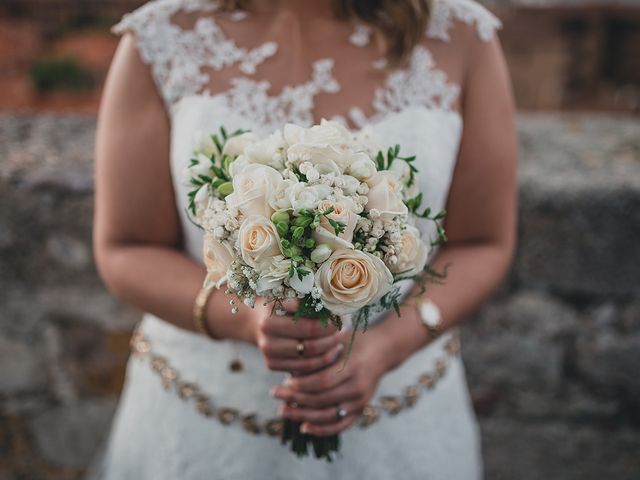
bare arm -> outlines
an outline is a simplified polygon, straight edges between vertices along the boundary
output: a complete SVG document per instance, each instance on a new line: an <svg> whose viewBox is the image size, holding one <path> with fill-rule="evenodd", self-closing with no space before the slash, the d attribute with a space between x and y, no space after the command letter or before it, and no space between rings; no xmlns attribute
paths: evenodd
<svg viewBox="0 0 640 480"><path fill-rule="evenodd" d="M148 68L140 59L132 35L126 35L121 42L114 58L105 86L98 124L96 146L96 179L94 237L95 258L101 276L113 293L125 301L185 329L192 330L192 306L205 274L204 266L196 262L181 250L181 229L172 186L169 159L169 120ZM211 331L219 338L232 338L255 342L254 326L232 314L224 291L215 291L209 304L208 315ZM243 309L243 315L249 314L249 309Z"/></svg>
<svg viewBox="0 0 640 480"><path fill-rule="evenodd" d="M449 240L441 249L433 264L434 268L440 271L450 264L445 285L430 285L424 296L433 300L441 310L445 329L452 327L471 314L499 284L508 270L515 247L517 207L517 135L515 129L515 110L509 77L499 40L495 36L489 43L479 42L470 53L463 102L464 131L447 205L446 231ZM381 334L389 335L389 357L393 366L399 364L430 341L426 329L419 324L415 307L405 306L402 310L403 315L379 326Z"/></svg>

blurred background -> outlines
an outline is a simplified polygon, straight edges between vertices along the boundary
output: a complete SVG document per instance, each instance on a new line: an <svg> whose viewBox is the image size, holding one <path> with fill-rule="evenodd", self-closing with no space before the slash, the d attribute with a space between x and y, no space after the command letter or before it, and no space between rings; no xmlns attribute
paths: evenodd
<svg viewBox="0 0 640 480"><path fill-rule="evenodd" d="M511 72L520 113L518 123L521 146L519 247L512 272L499 290L463 328L463 352L471 391L482 430L487 479L640 479L640 155L640 0L483 0L505 23L500 34ZM92 258L91 241L94 130L101 85L118 41L108 29L124 13L145 2L138 0L0 0L0 479L79 479L107 432L124 377L129 335L140 313L115 301L100 283Z"/></svg>

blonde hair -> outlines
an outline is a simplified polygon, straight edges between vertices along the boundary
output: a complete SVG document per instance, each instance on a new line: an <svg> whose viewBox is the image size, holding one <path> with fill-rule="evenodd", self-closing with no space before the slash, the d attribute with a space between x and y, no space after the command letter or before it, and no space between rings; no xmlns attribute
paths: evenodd
<svg viewBox="0 0 640 480"><path fill-rule="evenodd" d="M333 0L333 8L337 18L359 21L371 27L381 41L385 51L388 67L396 66L405 62L416 44L422 39L428 23L431 10L431 0ZM218 5L223 11L250 10L252 0L221 0Z"/></svg>

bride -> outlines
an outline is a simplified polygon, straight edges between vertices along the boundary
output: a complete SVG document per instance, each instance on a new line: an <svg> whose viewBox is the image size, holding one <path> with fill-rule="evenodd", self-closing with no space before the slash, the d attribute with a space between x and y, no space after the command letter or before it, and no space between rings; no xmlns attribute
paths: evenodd
<svg viewBox="0 0 640 480"><path fill-rule="evenodd" d="M123 35L106 82L97 131L96 164L95 256L101 276L114 294L145 312L134 334L123 394L97 474L99 478L119 480L172 479L476 479L483 476L479 436L458 351L457 325L475 310L505 276L514 248L516 209L516 142L513 100L502 51L495 32L501 22L472 0L154 0L125 16L113 31ZM346 368L339 372L350 332L319 327L316 320L271 316L269 307L243 308L234 316L224 290L214 291L205 306L205 335L194 325L194 304L203 305L202 234L185 215L188 189L180 175L196 145L193 132L243 128L264 134L291 122L307 126L329 118L354 129L366 126L387 144L400 144L407 155L415 155L426 205L446 211L447 242L430 262L434 269L448 272L445 284L431 285L423 295L407 297L399 316L393 311L371 320L371 328L358 338ZM295 456L279 442L283 417L301 421L303 430L317 436L341 433L341 453L332 463Z"/></svg>

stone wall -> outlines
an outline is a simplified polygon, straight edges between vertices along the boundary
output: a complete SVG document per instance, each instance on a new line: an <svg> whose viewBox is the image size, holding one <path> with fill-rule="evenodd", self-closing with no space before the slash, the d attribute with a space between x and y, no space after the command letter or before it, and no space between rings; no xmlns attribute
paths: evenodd
<svg viewBox="0 0 640 480"><path fill-rule="evenodd" d="M481 424L488 479L640 479L640 315L640 123L636 118L530 114L519 117L521 147L519 248L514 267L504 285L463 328L463 351L470 387ZM123 379L129 333L140 314L114 300L99 281L92 259L91 236L93 179L92 154L95 119L90 116L23 116L0 114L0 453L0 479L79 479L108 429Z"/></svg>

